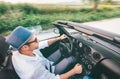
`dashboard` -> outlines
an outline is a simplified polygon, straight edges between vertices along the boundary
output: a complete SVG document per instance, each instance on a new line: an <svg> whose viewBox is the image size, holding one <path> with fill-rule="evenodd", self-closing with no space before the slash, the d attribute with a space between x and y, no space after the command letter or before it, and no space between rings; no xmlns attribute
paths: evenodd
<svg viewBox="0 0 120 79"><path fill-rule="evenodd" d="M77 58L79 63L83 65L84 69L84 74L89 75L91 74L91 72L99 62L103 59L105 58L97 51L93 48L84 44L78 40L74 38L72 38L74 48L73 49L73 55Z"/></svg>
<svg viewBox="0 0 120 79"><path fill-rule="evenodd" d="M66 46L67 47L72 49L72 51L69 55L72 55L76 57L77 59L77 63L80 63L82 65L83 69L82 77L84 75L88 75L92 76L93 79L113 79L117 77L120 77L120 62L118 61L116 61L118 57L117 58L114 54L116 53L114 51L107 48L95 41L89 39L85 37L85 38L78 33L76 34L74 34L68 37L69 39L69 41L65 41L64 43L68 43L66 44L68 45L63 47L63 53L64 52L67 50L64 51L65 48L66 50ZM79 75L75 76L75 79L79 79L81 76L82 75ZM72 48L71 47L72 45Z"/></svg>
<svg viewBox="0 0 120 79"><path fill-rule="evenodd" d="M97 29L93 27L82 25L78 23L66 21L55 21L54 24L57 28L59 31L60 35L65 34L67 35L70 41L62 42L67 44L62 44L65 46L61 49L65 49L65 52L69 47L70 51L72 48L72 51L68 53L70 54L68 55L72 55L76 57L77 58L77 62L81 64L83 68L83 75L89 75L94 79L120 79L120 44L119 40L117 40L113 37L119 37L119 35L114 35L116 34L111 33L98 29ZM80 76L76 76L72 79L81 79ZM61 51L64 52L64 50Z"/></svg>

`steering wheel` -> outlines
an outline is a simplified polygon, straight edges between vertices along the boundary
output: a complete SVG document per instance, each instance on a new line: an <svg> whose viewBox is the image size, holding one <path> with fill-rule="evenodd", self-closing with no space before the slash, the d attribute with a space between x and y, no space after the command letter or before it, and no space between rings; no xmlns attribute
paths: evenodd
<svg viewBox="0 0 120 79"><path fill-rule="evenodd" d="M71 39L69 38L71 37L67 37L66 39L60 41L60 43L59 48L61 53L63 57L69 57L72 53L73 47L73 43Z"/></svg>

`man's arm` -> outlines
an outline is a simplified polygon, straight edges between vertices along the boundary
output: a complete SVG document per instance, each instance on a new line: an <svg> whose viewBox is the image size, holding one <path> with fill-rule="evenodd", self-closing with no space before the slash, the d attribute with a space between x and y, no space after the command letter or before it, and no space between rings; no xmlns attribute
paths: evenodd
<svg viewBox="0 0 120 79"><path fill-rule="evenodd" d="M64 34L59 37L48 40L48 45L50 45L56 42L57 41L62 40L68 37Z"/></svg>
<svg viewBox="0 0 120 79"><path fill-rule="evenodd" d="M72 76L76 74L78 74L82 73L82 66L80 64L76 64L75 67L66 73L60 75L60 79L67 79Z"/></svg>

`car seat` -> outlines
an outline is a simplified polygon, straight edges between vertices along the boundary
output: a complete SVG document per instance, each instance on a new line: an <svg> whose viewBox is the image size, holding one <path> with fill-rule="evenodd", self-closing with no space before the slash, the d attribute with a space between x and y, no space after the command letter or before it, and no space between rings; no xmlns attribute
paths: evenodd
<svg viewBox="0 0 120 79"><path fill-rule="evenodd" d="M9 49L9 45L5 42L5 38L2 36L0 36L0 79L20 79L16 72L15 72L12 62L12 54Z"/></svg>

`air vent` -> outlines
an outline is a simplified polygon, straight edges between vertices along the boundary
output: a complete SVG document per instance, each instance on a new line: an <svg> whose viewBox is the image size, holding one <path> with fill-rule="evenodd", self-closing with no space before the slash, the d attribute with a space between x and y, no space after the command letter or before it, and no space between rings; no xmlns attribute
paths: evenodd
<svg viewBox="0 0 120 79"><path fill-rule="evenodd" d="M87 46L85 46L84 49L85 54L91 54L91 48Z"/></svg>
<svg viewBox="0 0 120 79"><path fill-rule="evenodd" d="M99 53L95 52L93 54L93 58L96 60L100 60L101 57Z"/></svg>

